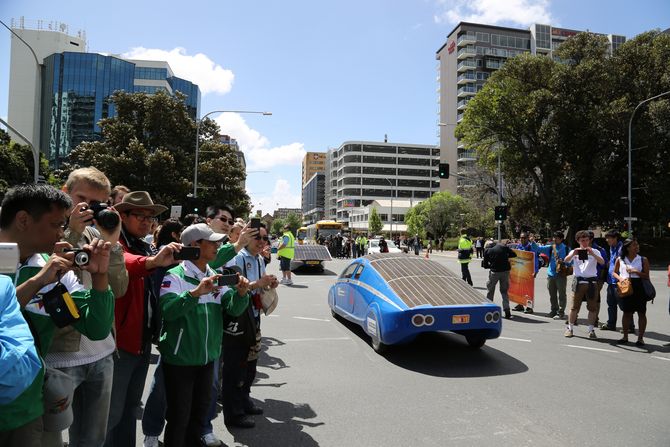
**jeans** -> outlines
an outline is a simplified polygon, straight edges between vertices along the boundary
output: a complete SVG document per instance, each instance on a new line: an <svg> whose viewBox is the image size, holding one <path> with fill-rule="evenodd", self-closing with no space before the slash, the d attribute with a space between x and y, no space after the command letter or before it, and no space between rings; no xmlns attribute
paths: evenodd
<svg viewBox="0 0 670 447"><path fill-rule="evenodd" d="M131 354L122 350L118 350L118 356L114 360L114 374L108 424L108 432L105 447L136 447L136 426L138 411L141 405L141 399L150 360L150 345L147 345L140 355Z"/></svg>
<svg viewBox="0 0 670 447"><path fill-rule="evenodd" d="M164 374L167 403L167 411L166 416L167 424L165 432L164 443L166 447L177 447L199 445L202 421L207 415L212 396L212 387L214 363L211 362L205 365L191 366L185 366L171 365L163 362L161 366Z"/></svg>
<svg viewBox="0 0 670 447"><path fill-rule="evenodd" d="M469 263L462 262L461 265L462 275L462 279L472 286L473 284L471 276L469 269Z"/></svg>
<svg viewBox="0 0 670 447"><path fill-rule="evenodd" d="M113 353L93 363L67 368L60 368L60 370L68 374L74 381L75 391L72 406L74 419L69 429L69 445L73 447L77 446L96 447L103 445L106 437L114 369Z"/></svg>
<svg viewBox="0 0 670 447"><path fill-rule="evenodd" d="M504 310L509 310L509 299L508 295L509 285L510 271L499 272L489 271L489 277L487 283L487 299L493 301L495 292L496 284L500 281L500 292L502 296L502 302Z"/></svg>
<svg viewBox="0 0 670 447"><path fill-rule="evenodd" d="M547 281L547 288L550 296L551 312L556 312L564 315L566 307L566 299L567 277L558 274L554 276L548 276Z"/></svg>
<svg viewBox="0 0 670 447"><path fill-rule="evenodd" d="M202 436L213 432L213 428L212 421L217 417L217 402L219 394L220 379L219 381L220 358L216 358L213 363L214 363L213 371L212 392L211 390L212 395L211 400L206 416L202 421L201 432Z"/></svg>
<svg viewBox="0 0 670 447"><path fill-rule="evenodd" d="M161 364L160 356L154 374L149 395L148 395L142 419L142 428L144 436L160 436L164 429L167 403L165 393L165 385L163 372Z"/></svg>

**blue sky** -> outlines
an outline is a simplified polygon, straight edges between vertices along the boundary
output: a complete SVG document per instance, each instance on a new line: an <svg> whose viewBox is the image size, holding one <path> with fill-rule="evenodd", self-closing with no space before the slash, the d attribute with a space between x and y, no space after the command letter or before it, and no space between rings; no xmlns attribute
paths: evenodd
<svg viewBox="0 0 670 447"><path fill-rule="evenodd" d="M619 0L341 0L328 2L313 0L251 1L119 1L109 2L33 0L1 0L0 17L6 23L23 15L27 20L59 21L69 24L71 33L83 28L86 32L90 51L168 60L176 74L200 84L202 92L202 114L215 110L270 110L274 116L246 115L214 115L224 131L237 138L245 152L250 172L246 181L254 207L268 213L278 206L299 206L301 181L300 162L305 151L325 151L348 140L383 140L385 133L391 142L437 144L436 51L459 20L527 28L530 23L545 23L574 29L633 36L646 30L670 27L670 3L666 0L642 0L635 2ZM9 32L0 28L0 116L6 117L9 76Z"/></svg>

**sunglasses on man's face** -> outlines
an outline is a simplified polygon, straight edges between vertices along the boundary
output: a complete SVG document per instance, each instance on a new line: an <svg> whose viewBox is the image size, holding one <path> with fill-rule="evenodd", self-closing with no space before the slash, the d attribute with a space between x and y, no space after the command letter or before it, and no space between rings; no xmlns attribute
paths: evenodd
<svg viewBox="0 0 670 447"><path fill-rule="evenodd" d="M229 225L233 225L235 222L234 220L230 219L228 219L224 216L219 216L214 219L217 219L225 223L226 221Z"/></svg>

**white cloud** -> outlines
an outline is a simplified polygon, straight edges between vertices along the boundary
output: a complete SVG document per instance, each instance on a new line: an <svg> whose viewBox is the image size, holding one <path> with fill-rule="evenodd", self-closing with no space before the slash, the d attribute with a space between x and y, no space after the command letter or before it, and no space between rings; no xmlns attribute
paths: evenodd
<svg viewBox="0 0 670 447"><path fill-rule="evenodd" d="M492 25L504 23L514 24L525 26L535 23L549 24L554 22L549 9L550 0L438 0L437 2L441 10L434 18L436 23L442 23L455 24L462 21L487 24Z"/></svg>
<svg viewBox="0 0 670 447"><path fill-rule="evenodd" d="M263 194L257 194L249 188L247 192L250 196L254 213L257 210L262 210L263 214L268 213L272 214L274 210L280 207L285 208L301 208L301 198L300 194L294 194L291 190L291 185L286 179L278 179L275 183L273 191L271 195Z"/></svg>
<svg viewBox="0 0 670 447"><path fill-rule="evenodd" d="M222 134L226 134L237 140L241 150L245 153L246 162L249 170L268 170L281 165L295 166L300 165L306 153L303 143L294 142L289 144L275 147L271 147L270 142L266 137L260 134L257 130L250 128L242 116L236 113L223 113L215 119L221 129ZM260 118L263 119L272 119L270 118Z"/></svg>
<svg viewBox="0 0 670 447"><path fill-rule="evenodd" d="M178 47L171 50L153 49L141 47L135 47L121 56L130 59L167 61L174 72L175 76L191 81L198 85L203 95L212 92L222 94L228 93L231 89L234 79L234 75L232 71L224 68L213 61L206 55L202 53L198 53L194 55L188 55L184 48Z"/></svg>

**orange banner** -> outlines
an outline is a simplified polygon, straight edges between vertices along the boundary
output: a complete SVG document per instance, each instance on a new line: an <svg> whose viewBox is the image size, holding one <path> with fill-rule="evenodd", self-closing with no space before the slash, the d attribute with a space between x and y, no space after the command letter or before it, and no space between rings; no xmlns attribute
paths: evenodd
<svg viewBox="0 0 670 447"><path fill-rule="evenodd" d="M512 249L517 255L517 257L509 259L511 266L510 277L509 300L527 307L534 308L534 292L535 254L534 252Z"/></svg>

